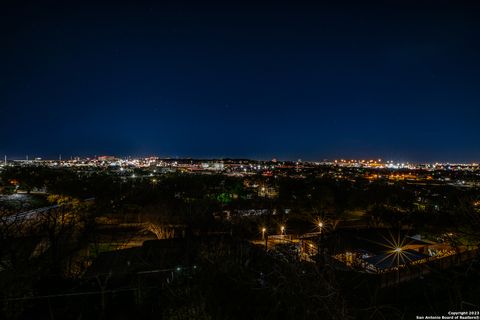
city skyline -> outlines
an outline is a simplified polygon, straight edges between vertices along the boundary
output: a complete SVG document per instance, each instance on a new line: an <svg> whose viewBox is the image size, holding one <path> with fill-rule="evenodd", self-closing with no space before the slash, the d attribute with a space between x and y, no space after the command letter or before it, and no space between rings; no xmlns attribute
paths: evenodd
<svg viewBox="0 0 480 320"><path fill-rule="evenodd" d="M408 161L397 159L384 159L375 157L359 159L351 158L340 158L306 159L296 158L298 159L267 158L225 157L186 157L150 154L141 156L129 155L124 156L120 155L106 154L79 156L80 155L64 157L60 154L56 157L39 157L27 154L23 157L9 157L5 154L1 163L6 165L10 162L20 162L46 164L77 163L109 163L116 166L119 166L137 161L145 161L149 162L162 161L168 161L172 163L179 161L183 163L192 163L211 162L216 163L220 162L261 163L278 163L276 164L288 163L326 165L351 166L363 166L371 168L386 169L416 169L428 167L440 169L460 167L476 168L480 166L479 161L427 161L423 162L417 161ZM126 162L122 164L119 162Z"/></svg>

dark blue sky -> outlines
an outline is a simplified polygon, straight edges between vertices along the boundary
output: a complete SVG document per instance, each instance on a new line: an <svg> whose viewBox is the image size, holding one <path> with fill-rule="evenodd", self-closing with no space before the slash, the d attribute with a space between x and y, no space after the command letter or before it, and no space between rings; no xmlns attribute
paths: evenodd
<svg viewBox="0 0 480 320"><path fill-rule="evenodd" d="M387 1L362 5L336 1L326 4L294 1L240 2L177 1L85 2L8 1L0 10L1 62L0 95L0 153L13 157L36 156L48 157L104 154L209 157L240 157L320 160L326 158L378 157L414 161L480 161L480 4L457 1Z"/></svg>

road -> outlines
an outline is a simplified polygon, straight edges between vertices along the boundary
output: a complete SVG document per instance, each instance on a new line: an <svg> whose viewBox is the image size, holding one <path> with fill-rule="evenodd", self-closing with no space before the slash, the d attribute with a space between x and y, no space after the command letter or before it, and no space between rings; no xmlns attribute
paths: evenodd
<svg viewBox="0 0 480 320"><path fill-rule="evenodd" d="M39 214L58 208L65 206L71 203L70 201L70 203L66 203L49 206L35 209L23 212L22 212L6 217L5 222L9 222L9 223L17 221L22 222L36 218ZM82 201L86 202L89 202L94 201L95 198L89 198Z"/></svg>

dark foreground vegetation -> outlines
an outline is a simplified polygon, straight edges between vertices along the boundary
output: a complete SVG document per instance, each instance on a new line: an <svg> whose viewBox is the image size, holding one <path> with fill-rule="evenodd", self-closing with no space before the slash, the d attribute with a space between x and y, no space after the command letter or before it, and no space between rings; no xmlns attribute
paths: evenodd
<svg viewBox="0 0 480 320"><path fill-rule="evenodd" d="M382 289L370 274L341 270L320 255L312 262L301 261L286 244L267 251L250 240L261 240L263 227L270 234L278 234L280 226L285 226L288 235L315 232L315 220L326 224L325 239L344 228L385 228L423 234L433 238L444 237L453 245L480 246L479 192L477 188L369 181L354 174L341 178L329 175L327 167L301 176L295 175L232 177L218 174L204 175L177 173L159 175L140 169L128 176L105 170L85 170L28 166L10 166L1 171L1 187L4 194L24 192L41 199L26 207L2 202L0 210L0 319L9 319L323 319L411 319L418 315L442 315L449 311L480 310L480 264L478 256L461 265L446 269L431 269L425 277ZM48 205L48 210L24 214L19 213Z"/></svg>

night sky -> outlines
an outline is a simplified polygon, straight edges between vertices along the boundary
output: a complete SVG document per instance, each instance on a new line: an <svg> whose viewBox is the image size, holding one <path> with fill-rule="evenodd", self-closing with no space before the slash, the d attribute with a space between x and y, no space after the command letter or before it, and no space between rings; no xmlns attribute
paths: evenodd
<svg viewBox="0 0 480 320"><path fill-rule="evenodd" d="M415 161L480 161L480 4L455 1L387 1L362 5L332 0L330 4L295 1L250 2L160 1L103 2L73 1L52 2L3 1L0 10L0 155L23 158L27 155L48 158L103 155L132 156L157 155L163 157L237 157L317 160L337 158L378 158Z"/></svg>

